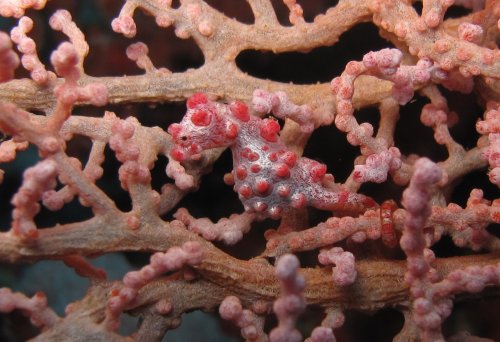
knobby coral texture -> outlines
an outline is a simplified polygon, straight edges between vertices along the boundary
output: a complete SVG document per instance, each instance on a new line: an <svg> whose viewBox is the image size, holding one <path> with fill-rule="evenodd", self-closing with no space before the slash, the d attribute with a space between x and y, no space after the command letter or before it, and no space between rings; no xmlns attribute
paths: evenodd
<svg viewBox="0 0 500 342"><path fill-rule="evenodd" d="M0 185L2 195L0 245L0 318L2 339L25 340L159 341L183 324L187 313L200 310L218 316L221 331L248 341L437 341L500 340L500 196L500 0L411 0L270 1L163 0L89 1L0 0ZM70 271L90 281L86 294L67 302L63 313L54 309L46 289L22 293L13 278L20 277L27 263L63 262ZM96 268L94 257L124 254L130 264L119 280L110 278L111 269ZM132 329L124 327L127 316L140 317Z"/></svg>

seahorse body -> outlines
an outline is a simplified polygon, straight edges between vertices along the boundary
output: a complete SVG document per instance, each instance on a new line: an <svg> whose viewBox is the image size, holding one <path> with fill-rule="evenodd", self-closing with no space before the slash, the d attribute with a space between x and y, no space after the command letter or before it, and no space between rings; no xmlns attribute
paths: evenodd
<svg viewBox="0 0 500 342"><path fill-rule="evenodd" d="M322 210L354 212L360 213L377 205L370 197L346 191L332 191L324 186L325 180L334 179L332 175L326 173L326 165L304 157L299 158L280 141L279 135L280 127L275 119L262 119L249 115L247 106L243 102L235 101L228 105L208 100L205 94L195 94L187 101L188 111L180 124L172 124L168 130L172 136L176 145L171 152L171 156L179 161L194 157L204 150L212 148L229 146L232 150L233 162L232 178L235 190L247 211L255 211L266 217L279 218L287 207L300 208L311 206Z"/></svg>

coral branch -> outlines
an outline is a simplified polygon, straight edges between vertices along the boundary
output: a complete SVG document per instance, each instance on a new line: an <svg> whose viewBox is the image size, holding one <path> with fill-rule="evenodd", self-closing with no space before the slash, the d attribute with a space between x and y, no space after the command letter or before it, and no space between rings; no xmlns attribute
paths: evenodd
<svg viewBox="0 0 500 342"><path fill-rule="evenodd" d="M215 312L241 329L241 336L250 341L301 341L304 333L308 342L356 340L430 341L499 338L493 311L500 293L500 199L495 191L500 182L500 135L499 126L500 80L499 37L500 1L442 0L405 1L385 0L296 1L246 0L237 5L230 1L184 0L145 0L70 2L35 0L0 0L0 16L11 37L0 31L0 191L4 226L0 235L0 263L9 264L7 279L14 290L30 273L19 265L56 259L87 280L88 292L67 306L63 317L56 316L41 293L32 298L0 288L0 313L8 321L15 309L29 317L40 330L0 329L0 339L44 340L161 341L170 330L189 323L193 311ZM135 268L118 281L107 280L117 270L90 265L89 258L123 252ZM480 301L481 330L463 314L459 323L482 336L442 328L457 326L453 305L459 300ZM385 318L371 330L359 329L359 313L390 309L404 314L364 316L365 322ZM134 331L116 330L126 316L140 317ZM35 283L51 299L58 284ZM232 187L235 193L219 191L224 184ZM137 255L153 255L147 264ZM232 210L239 199L244 210ZM209 210L209 217L191 216ZM322 323L311 328L312 319Z"/></svg>
<svg viewBox="0 0 500 342"><path fill-rule="evenodd" d="M15 235L24 240L33 240L39 235L35 224L33 218L40 211L40 206L37 202L41 199L44 192L55 188L56 184L56 178L58 171L56 163L53 160L47 159L38 163L34 166L26 170L23 177L23 185L11 201L14 206L12 228L11 232Z"/></svg>
<svg viewBox="0 0 500 342"><path fill-rule="evenodd" d="M242 336L248 341L267 341L267 336L263 330L263 321L250 310L243 309L240 300L234 296L227 296L222 302L219 308L219 313L223 319L232 321L241 328Z"/></svg>
<svg viewBox="0 0 500 342"><path fill-rule="evenodd" d="M55 74L48 72L43 64L39 59L36 49L36 45L33 39L28 37L27 33L31 31L33 27L33 21L28 17L22 17L19 21L19 25L11 30L11 40L16 43L19 51L23 54L21 60L24 67L31 73L31 77L37 84L44 85L51 79L55 78Z"/></svg>
<svg viewBox="0 0 500 342"><path fill-rule="evenodd" d="M87 55L89 51L89 47L82 32L76 25L73 21L71 15L68 11L64 10L58 10L50 17L49 24L54 30L61 31L70 38L71 43L74 47L78 58L78 66L82 73L84 60Z"/></svg>
<svg viewBox="0 0 500 342"><path fill-rule="evenodd" d="M112 292L107 304L106 324L114 330L118 327L118 319L123 310L133 303L137 296L140 289L162 274L166 272L177 270L186 265L196 265L201 262L203 254L202 246L196 242L185 242L182 247L173 247L164 253L159 252L154 254L151 258L150 264L137 271L128 272L123 279L123 288ZM157 307L163 315L169 313L172 309L170 305L166 304L161 308Z"/></svg>
<svg viewBox="0 0 500 342"><path fill-rule="evenodd" d="M0 0L0 16L7 17L14 17L18 18L24 15L26 9L33 8L39 10L43 8L48 0L26 0L22 1L18 0Z"/></svg>
<svg viewBox="0 0 500 342"><path fill-rule="evenodd" d="M340 286L344 286L351 285L355 281L357 274L355 267L355 259L352 253L343 251L343 249L339 247L335 247L329 250L325 250L321 251L318 257L320 263L324 265L334 264L334 268L332 269L333 281L336 285Z"/></svg>
<svg viewBox="0 0 500 342"><path fill-rule="evenodd" d="M268 114L272 112L275 117L283 119L288 118L296 122L301 126L301 130L307 133L312 132L314 128L313 117L313 113L310 107L306 105L299 106L291 102L285 92L277 92L273 94L267 92L261 89L258 89L253 92L252 103L253 109L260 114Z"/></svg>
<svg viewBox="0 0 500 342"><path fill-rule="evenodd" d="M247 233L251 229L251 224L255 219L255 214L249 213L244 213L240 215L234 214L228 218L224 218L215 223L211 222L208 218L196 219L192 217L186 209L180 208L173 216L178 220L185 224L188 229L201 235L206 239L210 241L219 240L229 245L235 244L243 238L243 234Z"/></svg>
<svg viewBox="0 0 500 342"><path fill-rule="evenodd" d="M7 34L3 32L0 32L0 83L3 82L8 81L12 79L14 75L14 71L17 67L19 63L19 60L16 54L13 52L11 42Z"/></svg>
<svg viewBox="0 0 500 342"><path fill-rule="evenodd" d="M19 293L13 293L9 288L0 288L0 312L8 313L14 310L21 310L25 315L29 317L32 323L43 330L48 329L55 325L60 318L56 315L54 311L47 306L47 300L45 296L42 292L37 292L31 299Z"/></svg>
<svg viewBox="0 0 500 342"><path fill-rule="evenodd" d="M301 341L302 337L299 331L295 329L295 323L298 317L305 308L305 303L302 294L305 284L304 278L298 273L299 261L294 255L288 254L281 257L278 261L276 267L276 276L280 279L282 286L282 293L280 298L275 301L273 309L277 316L279 321L279 325L270 332L270 342L293 341Z"/></svg>

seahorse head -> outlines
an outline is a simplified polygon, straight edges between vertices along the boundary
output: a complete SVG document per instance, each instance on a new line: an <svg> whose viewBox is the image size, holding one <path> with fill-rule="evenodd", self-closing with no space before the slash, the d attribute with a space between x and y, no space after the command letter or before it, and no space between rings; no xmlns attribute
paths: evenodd
<svg viewBox="0 0 500 342"><path fill-rule="evenodd" d="M171 151L171 156L178 161L197 158L202 151L213 148L230 146L237 137L239 130L239 125L230 119L231 107L234 107L234 102L230 105L221 104L208 99L205 93L196 93L187 100L187 111L181 122L169 125L168 131L171 135L175 144Z"/></svg>

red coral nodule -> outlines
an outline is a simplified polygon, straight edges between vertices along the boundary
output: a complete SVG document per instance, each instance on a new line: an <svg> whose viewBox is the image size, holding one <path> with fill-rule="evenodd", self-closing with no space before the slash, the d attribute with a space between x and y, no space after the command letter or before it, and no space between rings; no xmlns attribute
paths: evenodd
<svg viewBox="0 0 500 342"><path fill-rule="evenodd" d="M192 109L202 104L206 104L208 101L206 94L202 93L195 93L189 98L188 99L186 103L188 109Z"/></svg>
<svg viewBox="0 0 500 342"><path fill-rule="evenodd" d="M240 101L233 101L229 106L229 108L231 112L235 117L244 122L248 122L250 118L246 104Z"/></svg>
<svg viewBox="0 0 500 342"><path fill-rule="evenodd" d="M194 125L199 126L207 126L210 124L211 120L212 117L210 113L202 109L198 109L192 114L191 119Z"/></svg>
<svg viewBox="0 0 500 342"><path fill-rule="evenodd" d="M170 155L174 158L173 159L180 162L186 160L186 154L183 150L178 147L174 147L171 151Z"/></svg>
<svg viewBox="0 0 500 342"><path fill-rule="evenodd" d="M280 127L277 121L270 119L264 119L260 128L260 135L267 141L272 142L276 142L278 139L278 132L280 131Z"/></svg>

